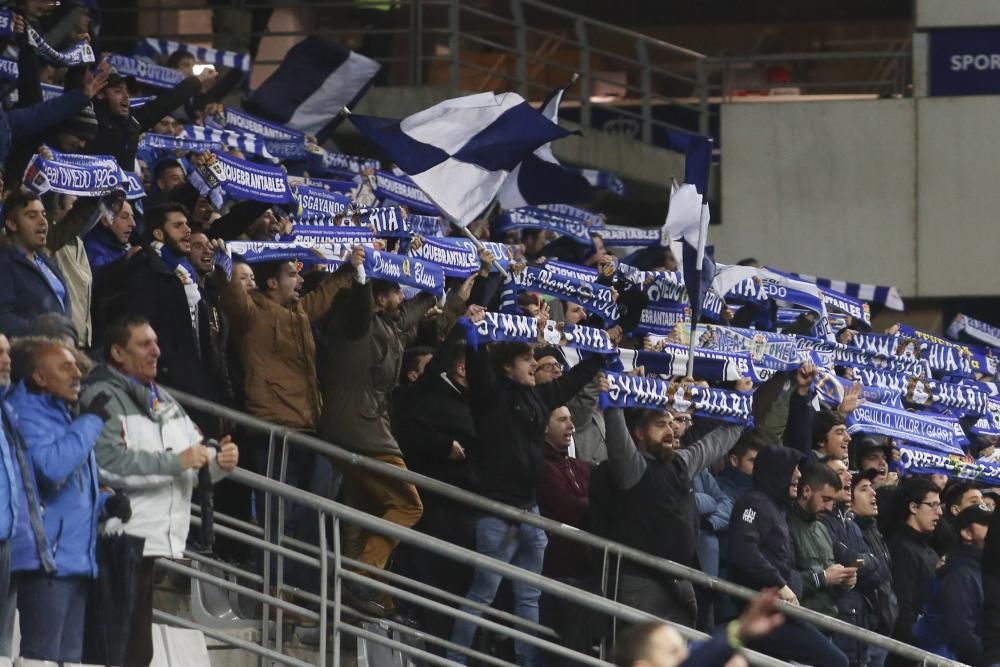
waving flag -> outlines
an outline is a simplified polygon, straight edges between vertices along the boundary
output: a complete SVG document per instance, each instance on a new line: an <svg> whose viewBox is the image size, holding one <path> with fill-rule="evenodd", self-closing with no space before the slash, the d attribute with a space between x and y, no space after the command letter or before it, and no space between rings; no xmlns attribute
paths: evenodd
<svg viewBox="0 0 1000 667"><path fill-rule="evenodd" d="M401 120L395 120L354 114L349 117L355 126L390 155L393 160L440 209L463 228L473 222L494 199L508 175L539 146L570 134L534 109L521 97L513 93L500 94L481 93L447 100Z"/></svg>
<svg viewBox="0 0 1000 667"><path fill-rule="evenodd" d="M546 143L538 148L510 173L500 190L498 195L501 208L508 209L540 204L577 203L589 202L594 194L594 189L584 174L576 170L570 170L562 167L553 154L550 143ZM567 89L575 83L577 76L570 83L553 91L543 105L541 113L553 123L558 125L558 110L563 96Z"/></svg>
<svg viewBox="0 0 1000 667"><path fill-rule="evenodd" d="M340 120L341 108L351 108L366 92L380 67L378 63L327 39L310 36L289 50L278 69L255 90L245 102L244 107L250 112L288 126L293 129L316 136L322 141Z"/></svg>

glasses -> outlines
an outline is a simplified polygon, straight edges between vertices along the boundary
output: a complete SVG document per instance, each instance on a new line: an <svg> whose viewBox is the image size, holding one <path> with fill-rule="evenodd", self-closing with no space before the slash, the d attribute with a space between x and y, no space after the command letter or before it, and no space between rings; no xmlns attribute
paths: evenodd
<svg viewBox="0 0 1000 667"><path fill-rule="evenodd" d="M683 415L685 416L674 416L672 421L678 422L684 424L690 424L694 422L691 416Z"/></svg>
<svg viewBox="0 0 1000 667"><path fill-rule="evenodd" d="M557 372L555 371L563 372L564 368L563 364L556 362L549 362L544 364L539 365L539 369L545 370L551 372Z"/></svg>
<svg viewBox="0 0 1000 667"><path fill-rule="evenodd" d="M932 509L932 510L936 510L942 508L942 502L938 501L923 501L917 504L926 505Z"/></svg>

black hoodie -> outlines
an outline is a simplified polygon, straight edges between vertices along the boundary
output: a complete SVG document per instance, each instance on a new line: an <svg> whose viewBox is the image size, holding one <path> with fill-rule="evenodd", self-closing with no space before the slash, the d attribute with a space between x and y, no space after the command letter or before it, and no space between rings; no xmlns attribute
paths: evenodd
<svg viewBox="0 0 1000 667"><path fill-rule="evenodd" d="M799 452L786 447L768 446L760 450L754 466L753 489L735 503L729 528L729 567L733 582L758 590L771 587L781 588L787 584L797 596L801 596L801 580L795 569L785 512L790 504L789 490L792 474L802 457Z"/></svg>

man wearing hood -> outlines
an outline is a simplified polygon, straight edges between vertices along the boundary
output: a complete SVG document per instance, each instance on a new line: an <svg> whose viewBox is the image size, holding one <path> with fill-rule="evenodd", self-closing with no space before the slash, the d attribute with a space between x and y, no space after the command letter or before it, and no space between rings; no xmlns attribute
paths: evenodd
<svg viewBox="0 0 1000 667"><path fill-rule="evenodd" d="M887 544L878 527L879 506L875 482L879 475L878 471L871 468L852 475L851 486L852 495L851 513L861 532L868 550L865 557L866 565L870 564L874 571L875 587L869 590L862 590L869 616L868 628L886 636L890 635L894 627L898 608L898 601L894 592L892 564ZM886 650L872 646L867 646L867 667L882 667L887 655Z"/></svg>
<svg viewBox="0 0 1000 667"><path fill-rule="evenodd" d="M758 590L775 587L781 600L796 605L803 589L801 576L795 569L786 513L792 500L798 496L798 487L801 476L798 466L802 458L802 453L786 447L768 446L761 449L754 466L753 489L735 504L729 528L729 571L733 582ZM847 667L847 657L813 626L790 620L765 639L758 640L750 647L780 659L814 665L818 667Z"/></svg>

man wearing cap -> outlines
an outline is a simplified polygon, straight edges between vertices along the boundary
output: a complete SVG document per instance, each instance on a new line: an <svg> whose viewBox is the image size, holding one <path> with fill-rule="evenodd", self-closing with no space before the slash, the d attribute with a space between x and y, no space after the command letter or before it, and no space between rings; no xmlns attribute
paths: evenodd
<svg viewBox="0 0 1000 667"><path fill-rule="evenodd" d="M183 105L186 100L212 86L218 76L214 69L207 69L197 76L188 77L172 88L162 93L134 110L130 106L130 86L134 85L134 78L124 76L112 68L107 87L95 97L95 111L99 127L96 136L87 144L86 153L96 155L112 155L123 169L134 171L139 135L146 131L175 109ZM72 85L67 81L67 91Z"/></svg>
<svg viewBox="0 0 1000 667"><path fill-rule="evenodd" d="M949 553L944 565L937 571L923 612L914 625L913 636L918 647L970 665L979 665L982 659L983 649L980 627L980 618L984 601L982 577L983 547L994 515L979 504L964 509L957 515L956 526L961 542Z"/></svg>

